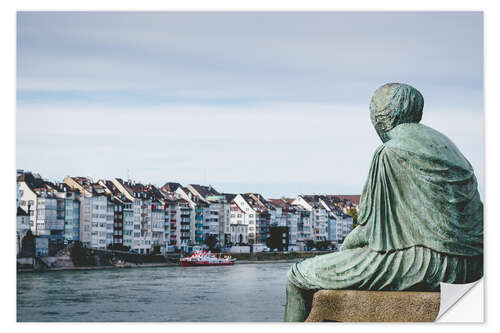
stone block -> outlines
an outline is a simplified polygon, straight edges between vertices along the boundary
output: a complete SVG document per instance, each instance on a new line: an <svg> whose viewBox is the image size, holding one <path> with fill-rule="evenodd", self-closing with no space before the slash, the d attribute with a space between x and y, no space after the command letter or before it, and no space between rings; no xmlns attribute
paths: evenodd
<svg viewBox="0 0 500 333"><path fill-rule="evenodd" d="M320 290L314 294L312 308L306 322L323 322L327 321L350 322L434 322L439 312L440 304L440 292L383 291L332 290Z"/></svg>

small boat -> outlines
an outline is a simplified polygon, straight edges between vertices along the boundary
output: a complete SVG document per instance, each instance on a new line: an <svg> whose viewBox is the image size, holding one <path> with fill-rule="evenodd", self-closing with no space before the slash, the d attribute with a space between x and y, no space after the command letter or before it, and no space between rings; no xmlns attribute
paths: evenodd
<svg viewBox="0 0 500 333"><path fill-rule="evenodd" d="M231 256L225 256L221 257L211 253L212 252L200 251L195 251L190 257L182 258L180 260L180 265L184 267L193 266L216 266L229 265L233 265L236 260L231 258Z"/></svg>
<svg viewBox="0 0 500 333"><path fill-rule="evenodd" d="M118 260L114 265L116 267L122 268L127 267L131 267L131 264L127 263L126 262L122 260Z"/></svg>

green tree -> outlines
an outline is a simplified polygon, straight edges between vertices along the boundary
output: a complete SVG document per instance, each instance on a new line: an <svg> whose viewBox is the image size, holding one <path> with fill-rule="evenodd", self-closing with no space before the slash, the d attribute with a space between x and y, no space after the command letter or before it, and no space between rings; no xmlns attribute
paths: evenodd
<svg viewBox="0 0 500 333"><path fill-rule="evenodd" d="M352 227L353 229L358 226L358 214L357 210L353 208L349 208L347 211L347 214L351 216L353 219L353 223Z"/></svg>
<svg viewBox="0 0 500 333"><path fill-rule="evenodd" d="M317 250L325 250L332 244L328 241L319 241L315 243L314 244L314 248L315 246Z"/></svg>
<svg viewBox="0 0 500 333"><path fill-rule="evenodd" d="M211 235L207 235L205 239L205 243L208 247L210 251L214 251L218 242L217 236L215 235L209 234Z"/></svg>

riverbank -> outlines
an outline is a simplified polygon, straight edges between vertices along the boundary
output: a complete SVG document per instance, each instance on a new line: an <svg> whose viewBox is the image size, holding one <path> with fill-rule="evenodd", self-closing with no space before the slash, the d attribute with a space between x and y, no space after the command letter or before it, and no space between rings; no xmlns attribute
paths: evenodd
<svg viewBox="0 0 500 333"><path fill-rule="evenodd" d="M239 260L234 264L261 264L280 263L295 263L303 259L299 258L295 258L293 259L286 259L266 260Z"/></svg>
<svg viewBox="0 0 500 333"><path fill-rule="evenodd" d="M51 272L56 271L74 271L97 270L122 269L133 268L143 268L166 267L172 267L181 266L177 263L149 263L147 264L133 264L122 266L100 266L78 267L65 267L47 268L42 270L38 270L30 268L18 269L17 273ZM294 263L299 261L303 258L296 258L292 259L284 259L262 260L237 260L234 265L247 264L260 264L283 263Z"/></svg>
<svg viewBox="0 0 500 333"><path fill-rule="evenodd" d="M176 263L148 263L146 264L133 264L122 266L96 266L74 267L62 267L46 268L42 270L32 269L34 268L29 268L17 269L17 273L45 272L60 271L69 271L92 270L102 270L117 269L140 268L163 267L180 266Z"/></svg>

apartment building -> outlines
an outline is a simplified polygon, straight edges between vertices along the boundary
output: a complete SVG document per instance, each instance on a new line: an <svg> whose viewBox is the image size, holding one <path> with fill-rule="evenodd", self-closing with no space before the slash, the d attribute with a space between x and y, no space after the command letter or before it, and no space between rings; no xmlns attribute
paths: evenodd
<svg viewBox="0 0 500 333"><path fill-rule="evenodd" d="M123 203L123 245L128 247L130 250L132 247L132 243L134 228L134 213L132 205L134 205L132 201L125 197L120 199Z"/></svg>
<svg viewBox="0 0 500 333"><path fill-rule="evenodd" d="M246 213L236 202L236 200L233 200L230 206L230 225L229 227L230 239L229 243L233 245L242 244L255 243L255 220L253 220L252 228L252 232L253 238L249 239L250 234L248 221L246 218ZM239 204L243 205L242 203Z"/></svg>
<svg viewBox="0 0 500 333"><path fill-rule="evenodd" d="M277 218L273 206L264 199L261 194L249 193L245 194L239 194L232 200L238 209L231 207L231 216L230 221L231 225L240 226L244 225L247 226L247 236L249 244L265 244L267 239L269 236L269 227L271 223L271 216L273 216L273 221Z"/></svg>
<svg viewBox="0 0 500 333"><path fill-rule="evenodd" d="M129 180L125 181L119 178L115 178L111 181L116 187L126 198L132 202L133 218L134 216L132 239L131 250L143 254L148 254L152 252L153 243L152 238L152 211L151 213L152 201L151 196L146 186L140 183Z"/></svg>
<svg viewBox="0 0 500 333"><path fill-rule="evenodd" d="M101 184L92 182L89 178L83 177L71 177L67 176L63 182L72 189L80 191L80 240L85 247L100 249L106 249L108 245L112 243L113 217L113 205L108 203L108 196L106 192L106 188Z"/></svg>
<svg viewBox="0 0 500 333"><path fill-rule="evenodd" d="M65 243L71 243L75 241L79 241L80 237L80 193L78 190L74 190L64 183L58 183L56 196L64 199L64 237Z"/></svg>
<svg viewBox="0 0 500 333"><path fill-rule="evenodd" d="M297 237L298 225L300 218L299 213L296 208L287 201L283 199L269 199L268 201L275 207L275 211L276 219L275 226L284 227L288 227L288 237L289 235L288 244L291 246L295 246L297 242ZM273 223L270 224L273 226Z"/></svg>
<svg viewBox="0 0 500 333"><path fill-rule="evenodd" d="M307 242L308 241L313 239L312 232L311 212L302 206L300 205L293 205L296 212L298 221L297 222L297 238L296 243L301 249L305 249Z"/></svg>
<svg viewBox="0 0 500 333"><path fill-rule="evenodd" d="M151 198L151 223L152 241L153 249L155 253L165 253L166 251L167 242L169 238L164 238L166 237L165 220L166 213L165 200L165 196L161 193L160 189L152 185L147 185L146 190L149 194ZM169 237L169 231L167 236Z"/></svg>
<svg viewBox="0 0 500 333"><path fill-rule="evenodd" d="M132 249L133 225L134 218L133 217L132 201L127 198L126 195L121 192L111 180L99 180L99 184L105 189L105 192L108 196L109 200L112 204L113 208L112 244L122 245Z"/></svg>
<svg viewBox="0 0 500 333"><path fill-rule="evenodd" d="M32 232L35 236L47 236L49 242L56 243L60 246L64 245L65 209L65 199L58 194L56 185L50 182L44 180L37 174L27 172L22 174L17 178L19 195L20 195L19 207L23 209L28 214L30 227Z"/></svg>
<svg viewBox="0 0 500 333"><path fill-rule="evenodd" d="M319 201L325 208L328 212L328 240L338 246L343 243L343 241L349 232L352 230L353 220L351 216L345 213L346 207L356 209L354 205L347 199L331 195L318 196ZM355 197L354 195L349 197Z"/></svg>
<svg viewBox="0 0 500 333"><path fill-rule="evenodd" d="M232 203L234 199L236 196L236 194L227 193L223 193L222 195L224 203L224 224L220 226L222 229L220 232L224 235L221 238L224 246L229 246L227 245L231 243L231 215Z"/></svg>
<svg viewBox="0 0 500 333"><path fill-rule="evenodd" d="M220 224L224 222L224 216L221 216L221 213L224 214L224 207L223 196L211 186L206 186L194 184L191 184L186 187L195 197L197 197L202 204L201 212L203 215L203 226L204 238L210 235L215 236L220 240ZM211 197L211 200L207 199Z"/></svg>
<svg viewBox="0 0 500 333"><path fill-rule="evenodd" d="M310 212L311 227L312 227L311 235L312 240L317 241L323 241L327 240L328 236L328 212L319 199L319 196L315 195L299 195L292 203L293 205L297 205L301 206Z"/></svg>
<svg viewBox="0 0 500 333"><path fill-rule="evenodd" d="M29 172L25 172L20 174L17 178L18 191L19 195L19 206L28 214L29 218L30 229L35 236L40 235L45 233L45 230L39 230L37 222L37 206L38 198L37 189L45 188L46 184L40 176L39 174Z"/></svg>
<svg viewBox="0 0 500 333"><path fill-rule="evenodd" d="M16 218L16 254L19 255L21 251L22 243L23 238L25 237L27 233L30 229L29 216L25 210L20 207L17 207Z"/></svg>
<svg viewBox="0 0 500 333"><path fill-rule="evenodd" d="M192 216L190 216L191 222L189 226L190 230L190 239L194 244L199 245L204 245L205 235L209 227L205 219L209 216L209 203L208 201L192 192L189 188L185 187L178 187L175 192L182 198L188 202L192 210ZM187 223L183 226L185 232L187 229ZM187 216L183 216L184 221L187 221Z"/></svg>

